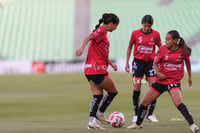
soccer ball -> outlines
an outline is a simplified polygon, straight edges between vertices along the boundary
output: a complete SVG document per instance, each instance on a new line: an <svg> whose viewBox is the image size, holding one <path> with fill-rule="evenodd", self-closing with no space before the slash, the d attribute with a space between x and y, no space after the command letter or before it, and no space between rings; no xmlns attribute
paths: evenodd
<svg viewBox="0 0 200 133"><path fill-rule="evenodd" d="M125 122L125 118L123 114L120 112L114 112L110 114L109 117L110 125L111 123L112 127L119 128L123 126Z"/></svg>

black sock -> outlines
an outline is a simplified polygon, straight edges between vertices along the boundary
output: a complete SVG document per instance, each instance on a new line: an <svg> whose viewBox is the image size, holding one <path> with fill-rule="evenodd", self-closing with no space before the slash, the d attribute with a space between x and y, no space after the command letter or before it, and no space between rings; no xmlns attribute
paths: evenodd
<svg viewBox="0 0 200 133"><path fill-rule="evenodd" d="M138 117L136 123L137 125L141 125L143 121L145 116L146 116L148 106L144 106L141 104L138 110Z"/></svg>
<svg viewBox="0 0 200 133"><path fill-rule="evenodd" d="M156 100L154 100L148 107L148 112L147 116L152 115L155 108L156 102Z"/></svg>
<svg viewBox="0 0 200 133"><path fill-rule="evenodd" d="M191 113L187 107L182 103L176 107L178 108L178 109L182 114L185 118L189 124L190 125L192 125L194 123Z"/></svg>
<svg viewBox="0 0 200 133"><path fill-rule="evenodd" d="M132 99L133 101L133 106L135 111L135 115L137 115L138 110L140 102L140 91L133 91Z"/></svg>
<svg viewBox="0 0 200 133"><path fill-rule="evenodd" d="M115 93L109 93L103 98L102 103L99 109L100 112L104 113L107 108L117 94L117 92Z"/></svg>
<svg viewBox="0 0 200 133"><path fill-rule="evenodd" d="M99 104L103 96L104 95L93 95L93 99L91 100L90 107L90 116L95 117L96 117L97 109L98 111Z"/></svg>

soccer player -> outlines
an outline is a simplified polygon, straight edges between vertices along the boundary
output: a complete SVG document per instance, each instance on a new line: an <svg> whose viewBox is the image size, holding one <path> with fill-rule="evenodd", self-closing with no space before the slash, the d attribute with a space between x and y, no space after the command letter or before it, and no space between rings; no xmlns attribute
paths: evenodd
<svg viewBox="0 0 200 133"><path fill-rule="evenodd" d="M155 54L155 50L156 44L159 48L161 45L160 33L157 31L152 29L153 21L153 17L150 15L145 15L142 19L141 23L142 25L142 29L139 29L132 32L127 51L125 67L125 71L128 72L130 71L129 63L129 59L131 54L132 48L134 44L134 48L133 53L134 58L132 62L132 67L133 95L132 97L135 114L132 119L133 123L136 122L137 118L137 113L139 106L140 102L141 84L141 80L142 80L144 75L145 75L148 82L149 86L154 82L155 78L155 71L153 67L153 61ZM158 121L155 115L153 115L154 107L155 109L156 100L152 102L152 103L149 107L148 113L147 115L147 119L152 122L158 122ZM131 126L127 127L131 129Z"/></svg>
<svg viewBox="0 0 200 133"><path fill-rule="evenodd" d="M118 91L116 87L107 70L108 65L110 65L116 72L117 70L117 65L110 61L109 58L109 45L110 45L107 34L108 31L111 32L116 29L119 23L119 17L112 13L106 13L104 14L103 14L101 19L99 19L99 24L96 25L95 29L89 36L85 38L80 48L76 50L76 56L80 56L88 43L90 41L87 57L86 62L84 69L84 71L86 78L87 78L90 85L93 96L93 99L91 100L89 117L88 128L89 129L105 129L96 123L96 118L101 121L102 124L106 124L107 125L111 123L104 117L104 113L107 108L112 101L115 96L117 95ZM109 93L103 97L103 90L107 91ZM99 108L100 101L101 103L100 107ZM101 26L102 22L104 24Z"/></svg>
<svg viewBox="0 0 200 133"><path fill-rule="evenodd" d="M151 86L147 93L146 94L139 108L138 113L138 118L136 122L132 128L141 128L144 117L147 111L147 106L154 100L160 96L163 92L168 91L169 95L170 95L173 102L177 108L181 113L187 121L189 125L192 132L196 132L199 130L198 126L194 123L193 118L190 112L182 100L181 89L181 79L183 78L184 74L184 62L185 62L188 75L188 82L190 87L192 85L191 72L191 67L190 60L189 56L191 55L191 48L189 48L186 44L184 40L176 30L171 30L173 31L169 31L166 35L165 40L166 45L161 46L158 51L156 55L154 60L154 64L157 76L155 81Z"/></svg>

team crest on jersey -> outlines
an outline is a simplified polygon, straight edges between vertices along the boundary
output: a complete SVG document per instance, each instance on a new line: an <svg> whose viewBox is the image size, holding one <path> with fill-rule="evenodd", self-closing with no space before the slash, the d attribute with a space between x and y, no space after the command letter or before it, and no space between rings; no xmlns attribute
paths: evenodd
<svg viewBox="0 0 200 133"><path fill-rule="evenodd" d="M155 40L153 36L151 39L151 41L154 41Z"/></svg>
<svg viewBox="0 0 200 133"><path fill-rule="evenodd" d="M175 61L182 61L182 54L179 54L179 56L177 60Z"/></svg>
<svg viewBox="0 0 200 133"><path fill-rule="evenodd" d="M139 37L138 39L140 44L141 42L142 44L143 37Z"/></svg>

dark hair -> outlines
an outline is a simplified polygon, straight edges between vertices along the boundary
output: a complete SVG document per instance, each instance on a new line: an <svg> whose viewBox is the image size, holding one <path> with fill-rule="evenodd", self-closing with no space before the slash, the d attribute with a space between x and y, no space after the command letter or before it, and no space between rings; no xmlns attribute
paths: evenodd
<svg viewBox="0 0 200 133"><path fill-rule="evenodd" d="M185 55L188 56L192 55L191 54L192 49L190 47L189 48L185 42L185 41L181 36L180 38L180 34L177 32L179 31L173 30L172 30L167 33L171 35L173 39L177 39L177 45L182 47L183 50Z"/></svg>
<svg viewBox="0 0 200 133"><path fill-rule="evenodd" d="M103 14L101 19L99 19L99 25L98 23L95 27L95 30L92 31L95 31L102 23L106 24L110 24L108 23L113 22L113 24L118 24L119 23L119 19L118 16L112 13L105 13Z"/></svg>
<svg viewBox="0 0 200 133"><path fill-rule="evenodd" d="M146 23L153 25L153 17L150 15L145 15L142 19L141 23L143 24Z"/></svg>

